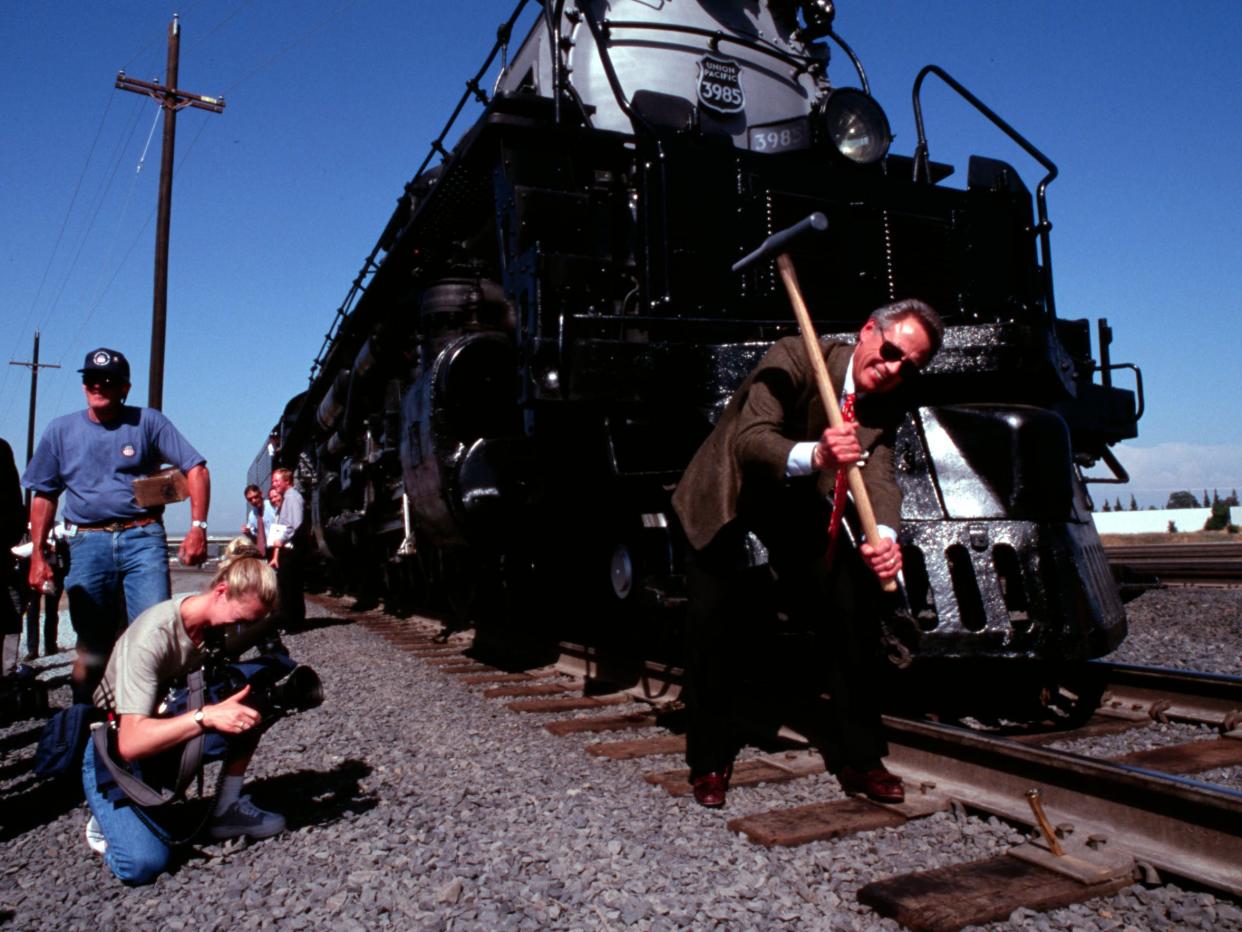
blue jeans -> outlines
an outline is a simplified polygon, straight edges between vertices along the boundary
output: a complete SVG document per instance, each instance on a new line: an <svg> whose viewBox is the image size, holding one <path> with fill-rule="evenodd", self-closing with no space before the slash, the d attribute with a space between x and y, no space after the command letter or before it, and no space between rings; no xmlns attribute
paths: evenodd
<svg viewBox="0 0 1242 932"><path fill-rule="evenodd" d="M126 803L116 804L108 800L98 788L95 751L93 741L88 741L83 759L82 780L86 800L107 841L104 860L116 877L128 884L144 884L153 881L168 865L172 850L165 835L143 820L134 807Z"/></svg>
<svg viewBox="0 0 1242 932"><path fill-rule="evenodd" d="M71 621L78 638L78 652L88 667L97 668L99 675L111 652L119 626L119 600L123 592L129 623L148 608L171 597L166 537L163 524L156 522L116 532L98 530L80 531L68 539L69 567L65 582Z"/></svg>

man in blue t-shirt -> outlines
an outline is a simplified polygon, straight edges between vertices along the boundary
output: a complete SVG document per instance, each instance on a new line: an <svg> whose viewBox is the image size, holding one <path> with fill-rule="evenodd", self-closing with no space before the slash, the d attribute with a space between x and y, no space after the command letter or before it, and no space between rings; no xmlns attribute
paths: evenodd
<svg viewBox="0 0 1242 932"><path fill-rule="evenodd" d="M23 485L33 492L29 521L34 545L28 584L38 592L53 576L42 550L62 496L70 566L65 583L72 623L78 636L78 656L73 673L74 702L88 702L108 659L117 632L122 593L129 622L149 607L171 597L162 507L143 508L134 498L133 480L151 474L166 462L185 471L190 493L192 525L180 549L180 561L187 566L202 564L206 556L206 520L210 497L210 478L203 458L160 411L125 405L130 386L128 361L120 352L102 347L87 354L81 371L87 409L57 418L48 425L23 476Z"/></svg>

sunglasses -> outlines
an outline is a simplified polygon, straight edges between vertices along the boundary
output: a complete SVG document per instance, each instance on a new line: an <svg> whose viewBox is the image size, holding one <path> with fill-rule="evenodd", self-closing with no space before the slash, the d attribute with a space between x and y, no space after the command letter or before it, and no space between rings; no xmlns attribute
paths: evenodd
<svg viewBox="0 0 1242 932"><path fill-rule="evenodd" d="M98 387L109 388L119 386L125 384L121 380L108 376L87 376L83 378L83 385L89 387Z"/></svg>
<svg viewBox="0 0 1242 932"><path fill-rule="evenodd" d="M883 331L880 331L882 341L879 349L879 353L882 359L887 362L900 362L899 372L900 378L907 379L918 375L921 367L908 358L902 349L884 337Z"/></svg>

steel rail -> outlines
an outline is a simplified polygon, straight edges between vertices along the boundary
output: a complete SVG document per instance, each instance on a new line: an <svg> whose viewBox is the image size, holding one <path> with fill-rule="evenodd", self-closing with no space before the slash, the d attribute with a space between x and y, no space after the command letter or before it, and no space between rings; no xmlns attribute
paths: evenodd
<svg viewBox="0 0 1242 932"><path fill-rule="evenodd" d="M1025 825L1034 825L1026 794L1032 787L1039 790L1051 822L1071 828L1075 835L1105 839L1110 850L1121 849L1141 864L1148 864L1165 874L1184 878L1236 895L1242 895L1242 793L1188 779L1067 753L1030 747L1008 739L986 736L955 726L926 723L886 716L884 720L890 747L886 763L913 785L933 784L935 792L960 801L969 807Z"/></svg>
<svg viewBox="0 0 1242 932"><path fill-rule="evenodd" d="M1123 664L1096 661L1090 665L1101 670L1107 682L1107 688L1101 702L1100 712L1106 715L1112 712L1142 712L1159 721L1179 721L1211 724L1228 731L1242 725L1242 677L1160 667Z"/></svg>
<svg viewBox="0 0 1242 932"><path fill-rule="evenodd" d="M891 752L885 762L915 788L924 786L965 806L1024 825L1034 826L1026 791L1038 788L1052 823L1107 847L1110 862L1122 853L1161 872L1242 896L1242 793L1190 779L1071 753L1030 746L1008 737L986 735L961 727L883 716ZM1140 703L1145 714L1168 720L1204 721L1232 728L1230 718L1242 704L1242 677L1098 662L1108 681L1110 694L1120 702ZM577 644L561 643L558 668L583 677L615 680L619 674L638 675L630 694L659 704L679 696L683 670L651 661L622 666L605 653Z"/></svg>

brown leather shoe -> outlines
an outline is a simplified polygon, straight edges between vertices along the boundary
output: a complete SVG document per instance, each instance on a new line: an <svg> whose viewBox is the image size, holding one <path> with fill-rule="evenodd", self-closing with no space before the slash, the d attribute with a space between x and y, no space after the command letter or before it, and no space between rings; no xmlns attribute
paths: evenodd
<svg viewBox="0 0 1242 932"><path fill-rule="evenodd" d="M723 806L726 800L727 791L732 768L728 766L725 770L711 772L690 778L696 803L709 808L719 808Z"/></svg>
<svg viewBox="0 0 1242 932"><path fill-rule="evenodd" d="M901 778L890 772L881 765L865 772L848 766L843 767L838 776L843 789L849 794L864 794L873 800L885 803L904 803L904 790Z"/></svg>

